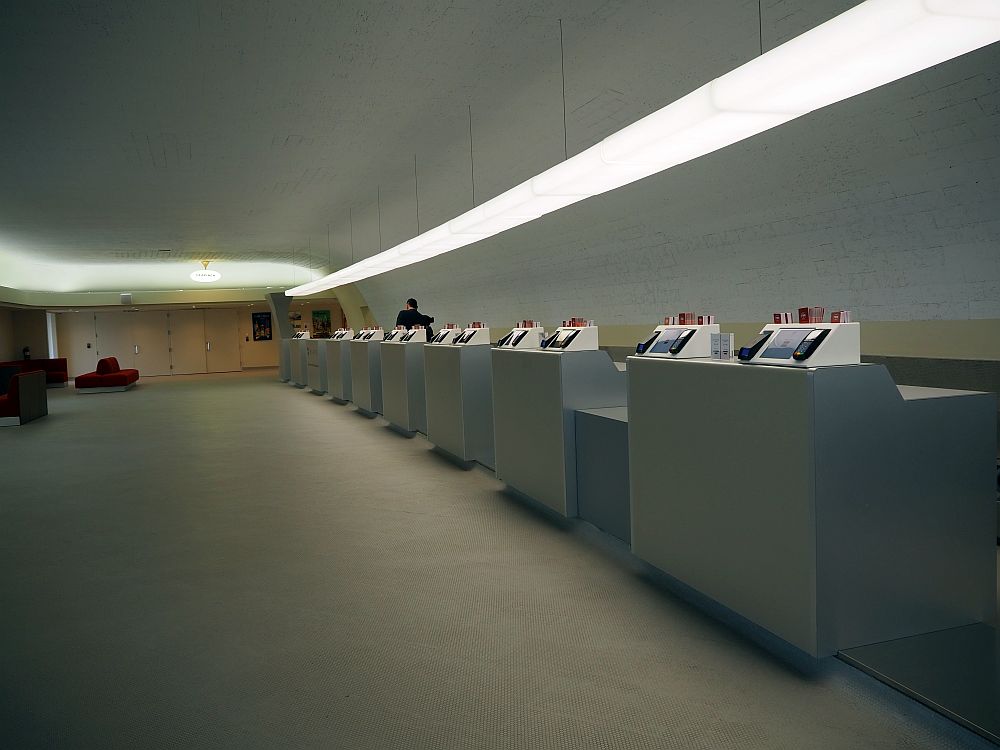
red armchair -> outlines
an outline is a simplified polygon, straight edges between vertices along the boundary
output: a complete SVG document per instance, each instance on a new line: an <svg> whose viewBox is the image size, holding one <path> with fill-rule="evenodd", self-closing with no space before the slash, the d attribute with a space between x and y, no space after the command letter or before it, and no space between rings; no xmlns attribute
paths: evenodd
<svg viewBox="0 0 1000 750"><path fill-rule="evenodd" d="M0 396L0 426L16 426L48 415L45 372L38 370L34 371L17 373L10 380L6 394Z"/></svg>
<svg viewBox="0 0 1000 750"><path fill-rule="evenodd" d="M121 369L116 357L108 357L98 361L96 372L80 375L75 378L75 387L82 393L87 392L91 393L124 391L133 386L139 380L139 372L135 369Z"/></svg>

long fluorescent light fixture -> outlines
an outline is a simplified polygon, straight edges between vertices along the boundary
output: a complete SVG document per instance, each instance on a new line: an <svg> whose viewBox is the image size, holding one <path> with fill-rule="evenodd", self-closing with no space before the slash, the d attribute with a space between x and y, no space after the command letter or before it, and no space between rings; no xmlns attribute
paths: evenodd
<svg viewBox="0 0 1000 750"><path fill-rule="evenodd" d="M750 61L663 108L614 133L597 144L442 225L327 276L285 291L286 296L304 296L395 270L488 238L584 199L605 193L753 136L811 112L900 79L1000 40L1000 0L868 0Z"/></svg>

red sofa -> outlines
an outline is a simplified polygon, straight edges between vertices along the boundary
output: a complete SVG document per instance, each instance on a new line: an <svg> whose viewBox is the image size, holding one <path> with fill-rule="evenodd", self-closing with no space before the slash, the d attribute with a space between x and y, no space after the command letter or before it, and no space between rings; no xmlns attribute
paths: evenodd
<svg viewBox="0 0 1000 750"><path fill-rule="evenodd" d="M79 375L75 378L75 387L81 392L102 392L123 391L133 386L139 380L139 372L135 369L121 369L115 356L98 360L96 372Z"/></svg>
<svg viewBox="0 0 1000 750"><path fill-rule="evenodd" d="M66 387L68 383L68 370L66 358L52 358L48 359L17 360L5 362L0 362L0 367L17 367L21 372L42 371L46 374L46 382L49 387Z"/></svg>
<svg viewBox="0 0 1000 750"><path fill-rule="evenodd" d="M45 375L43 371L36 370L28 372L23 372L13 375L8 385L8 390L4 395L0 395L0 426L14 426L23 424L48 414Z"/></svg>

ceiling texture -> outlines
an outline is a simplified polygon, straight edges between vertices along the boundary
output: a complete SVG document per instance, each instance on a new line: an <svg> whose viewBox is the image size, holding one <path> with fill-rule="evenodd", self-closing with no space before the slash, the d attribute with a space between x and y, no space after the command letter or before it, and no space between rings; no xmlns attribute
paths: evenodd
<svg viewBox="0 0 1000 750"><path fill-rule="evenodd" d="M470 2L329 2L325 0L71 0L47 2L12 0L0 6L0 232L0 286L61 292L192 287L186 276L205 258L224 273L223 285L292 286L390 246L447 219L602 137L614 123L615 89L604 87L594 103L576 102L575 118L612 119L609 125L564 141L560 23L573 32L613 24L624 3L615 0ZM550 164L474 165L470 138L523 138L527 132L546 144ZM437 182L459 187L467 205L420 203L418 190ZM601 56L567 50L578 82L601 67ZM756 24L756 3L729 3L743 20ZM632 120L670 100L630 103ZM684 80L683 71L672 77L670 85L693 89L701 79ZM383 214L398 204L391 231L383 231ZM636 26L636 44L657 43ZM680 21L684 4L664 3ZM695 51L701 42L695 35L685 42ZM516 122L496 113L520 112Z"/></svg>

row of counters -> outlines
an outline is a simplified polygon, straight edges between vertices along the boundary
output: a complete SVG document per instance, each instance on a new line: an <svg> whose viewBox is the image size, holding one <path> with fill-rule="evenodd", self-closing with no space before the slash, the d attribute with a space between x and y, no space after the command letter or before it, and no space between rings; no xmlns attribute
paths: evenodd
<svg viewBox="0 0 1000 750"><path fill-rule="evenodd" d="M387 420L397 431L424 434L435 447L459 460L489 467L509 488L561 516L582 518L629 544L634 555L683 584L811 656L822 657L849 648L993 619L996 605L995 396L989 394L897 386L882 365L789 368L702 359L629 358L624 369L603 352L501 349L489 346L308 339L282 341L281 378Z"/></svg>

